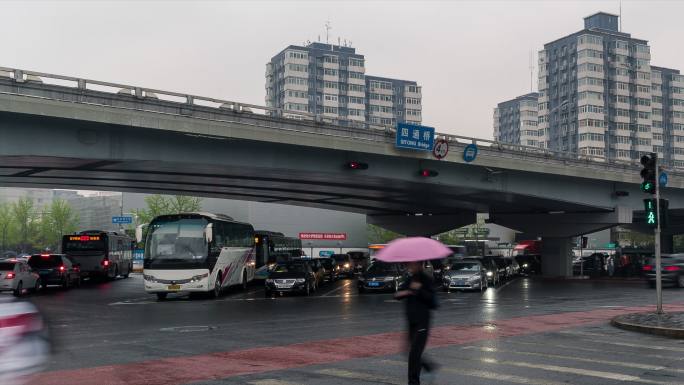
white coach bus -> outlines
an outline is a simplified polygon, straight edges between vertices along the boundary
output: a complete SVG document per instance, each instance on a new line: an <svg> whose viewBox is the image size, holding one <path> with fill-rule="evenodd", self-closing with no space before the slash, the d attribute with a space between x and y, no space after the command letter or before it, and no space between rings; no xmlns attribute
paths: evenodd
<svg viewBox="0 0 684 385"><path fill-rule="evenodd" d="M185 293L204 292L214 297L219 296L225 288L236 285L246 288L247 283L254 279L255 263L254 228L250 224L238 222L226 215L205 213L184 213L158 216L147 225L145 241L143 266L144 284L146 292L156 294L159 300L164 300L169 293ZM136 228L136 237L139 241L143 239L143 225Z"/></svg>

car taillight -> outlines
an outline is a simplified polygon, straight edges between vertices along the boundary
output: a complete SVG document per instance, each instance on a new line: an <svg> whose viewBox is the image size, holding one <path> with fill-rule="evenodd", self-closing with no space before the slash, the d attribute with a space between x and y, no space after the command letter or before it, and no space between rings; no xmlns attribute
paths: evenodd
<svg viewBox="0 0 684 385"><path fill-rule="evenodd" d="M11 272L9 273L7 273L5 277L5 279L11 279L15 278L15 274Z"/></svg>
<svg viewBox="0 0 684 385"><path fill-rule="evenodd" d="M645 265L644 267L643 265L643 271L651 271L653 270L653 266L649 265Z"/></svg>
<svg viewBox="0 0 684 385"><path fill-rule="evenodd" d="M109 261L110 260L106 259L102 261L102 264L104 267L108 267L109 265Z"/></svg>
<svg viewBox="0 0 684 385"><path fill-rule="evenodd" d="M59 266L59 270L60 272L64 272L65 271L65 267L66 266L63 265Z"/></svg>
<svg viewBox="0 0 684 385"><path fill-rule="evenodd" d="M667 266L663 268L665 269L663 270L668 271L678 271L681 269L677 266Z"/></svg>

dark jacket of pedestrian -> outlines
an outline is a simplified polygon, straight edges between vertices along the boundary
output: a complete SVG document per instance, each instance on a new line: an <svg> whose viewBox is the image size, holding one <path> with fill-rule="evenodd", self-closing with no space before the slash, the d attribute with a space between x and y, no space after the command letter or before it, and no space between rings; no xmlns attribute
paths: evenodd
<svg viewBox="0 0 684 385"><path fill-rule="evenodd" d="M433 281L425 272L421 271L413 276L402 285L401 290L408 290L414 293L412 295L401 298L406 301L405 308L408 322L411 324L428 325L431 317L431 310L437 308L437 303L433 285ZM421 284L420 289L415 290L410 287L412 282L418 282Z"/></svg>

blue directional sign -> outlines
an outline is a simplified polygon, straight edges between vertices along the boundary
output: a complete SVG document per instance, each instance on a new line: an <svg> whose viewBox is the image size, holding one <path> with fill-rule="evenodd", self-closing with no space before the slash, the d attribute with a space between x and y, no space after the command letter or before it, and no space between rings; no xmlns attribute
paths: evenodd
<svg viewBox="0 0 684 385"><path fill-rule="evenodd" d="M401 123L397 124L396 147L399 148L426 151L432 151L434 144L434 139L435 129L431 127Z"/></svg>
<svg viewBox="0 0 684 385"><path fill-rule="evenodd" d="M668 181L668 176L666 172L662 171L660 173L659 179L659 183L660 187L664 187L667 185Z"/></svg>
<svg viewBox="0 0 684 385"><path fill-rule="evenodd" d="M115 224L132 224L132 220L133 218L129 216L113 216L112 219L112 223Z"/></svg>
<svg viewBox="0 0 684 385"><path fill-rule="evenodd" d="M329 257L333 255L334 253L334 251L330 250L320 250L319 253L319 257Z"/></svg>
<svg viewBox="0 0 684 385"><path fill-rule="evenodd" d="M471 162L475 160L478 153L478 148L476 144L472 143L468 145L467 145L464 150L463 158L465 162Z"/></svg>

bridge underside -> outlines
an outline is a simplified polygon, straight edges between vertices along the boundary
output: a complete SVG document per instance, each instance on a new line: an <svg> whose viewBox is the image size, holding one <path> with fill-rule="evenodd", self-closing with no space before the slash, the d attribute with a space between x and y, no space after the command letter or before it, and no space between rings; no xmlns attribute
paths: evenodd
<svg viewBox="0 0 684 385"><path fill-rule="evenodd" d="M568 194L558 183L577 184L552 175L548 186L535 186L528 195L515 188L524 177L533 182L537 176L524 173L497 172L484 167L404 157L392 157L363 153L205 136L167 131L0 112L0 186L13 186L192 195L303 206L367 214L369 222L406 234L433 234L474 222L476 212L488 212L495 215L542 214L550 212L577 213L604 213L612 211L612 207L597 207L580 198L570 201L541 195L554 190ZM369 170L348 170L343 165L352 160L368 162ZM441 171L438 178L422 178L417 171L425 166Z"/></svg>

